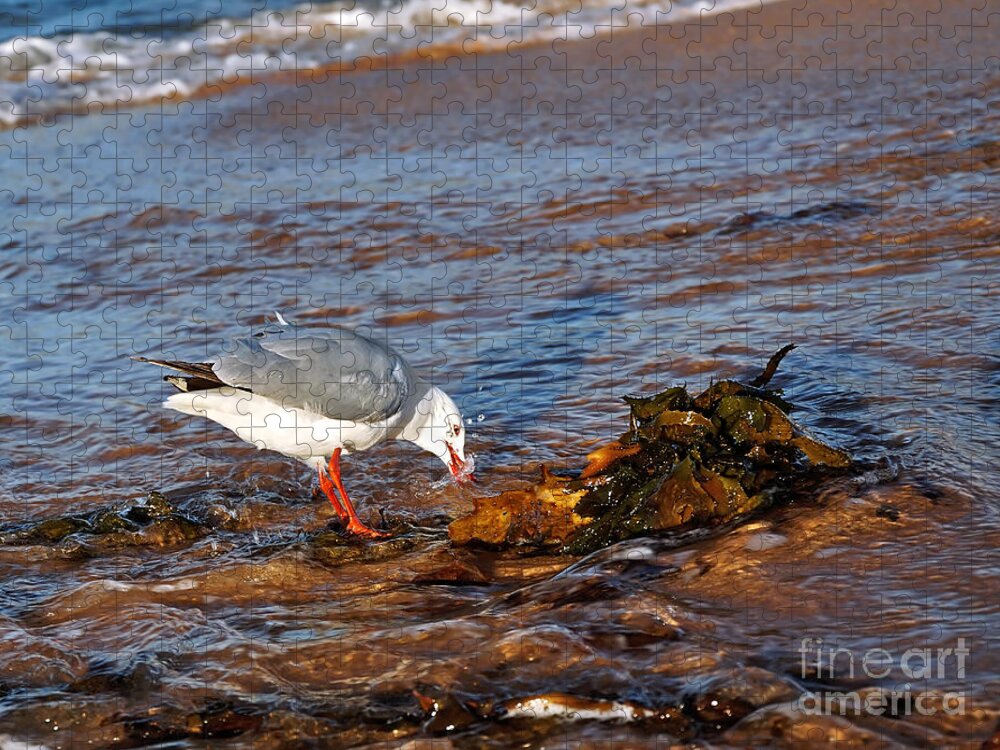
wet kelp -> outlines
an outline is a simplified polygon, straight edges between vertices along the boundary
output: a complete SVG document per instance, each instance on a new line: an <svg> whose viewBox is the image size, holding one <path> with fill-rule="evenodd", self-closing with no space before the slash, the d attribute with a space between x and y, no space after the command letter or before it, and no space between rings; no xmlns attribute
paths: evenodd
<svg viewBox="0 0 1000 750"><path fill-rule="evenodd" d="M767 387L782 359L795 345L788 345L773 355L762 374L747 384L731 380L718 381L694 397L681 385L649 397L625 396L630 412L630 427L620 438L592 452L578 477L556 476L542 465L540 480L534 486L476 500L473 512L449 525L450 538L458 545L522 546L534 549L558 549L567 553L585 553L631 537L727 522L761 507L779 493L850 465L850 456L805 434L787 415L793 409L779 390Z"/></svg>

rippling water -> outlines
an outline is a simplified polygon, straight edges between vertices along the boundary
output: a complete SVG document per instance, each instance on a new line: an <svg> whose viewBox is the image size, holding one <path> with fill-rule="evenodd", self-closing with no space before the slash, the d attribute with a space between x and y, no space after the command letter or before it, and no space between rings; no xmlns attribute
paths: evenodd
<svg viewBox="0 0 1000 750"><path fill-rule="evenodd" d="M976 748L996 730L999 662L990 640L998 622L997 506L998 286L996 17L967 9L899 16L861 10L830 39L836 3L810 4L827 22L779 2L760 13L709 14L699 24L621 29L593 39L451 52L298 79L287 71L204 95L71 117L0 132L0 321L2 401L0 471L0 746L133 747L160 742L266 747L462 747L663 747L686 740L712 747L850 745ZM586 452L628 426L620 395L755 373L770 353L791 340L799 345L778 376L803 426L859 458L859 472L732 528L689 538L635 539L580 560L483 552L459 557L485 574L479 585L438 585L435 572L454 561L444 528L472 499L532 480L541 461L556 469L579 467ZM305 324L348 324L384 335L461 404L481 483L471 491L445 482L439 462L407 445L387 445L345 461L345 480L369 514L414 527L387 545L343 544L305 466L236 442L223 428L161 410L168 387L131 353L198 360L277 309ZM939 698L949 691L965 695L963 714L811 715L800 707L804 694L880 688ZM41 520L139 507L157 490L191 525L152 524L105 536L77 532L53 541L26 533ZM845 653L831 678L802 659L804 638L862 656L881 648L896 662L886 678L847 674ZM955 648L961 638L970 651L964 676L946 659L942 675L914 681L899 670L907 648ZM518 712L516 701L556 693L591 702L587 721ZM413 691L449 707L430 723ZM625 706L653 709L660 717L624 722Z"/></svg>

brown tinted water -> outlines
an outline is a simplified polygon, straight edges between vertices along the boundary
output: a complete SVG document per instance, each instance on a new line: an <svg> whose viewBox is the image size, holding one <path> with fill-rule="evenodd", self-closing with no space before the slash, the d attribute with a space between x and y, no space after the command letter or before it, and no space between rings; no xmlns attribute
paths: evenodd
<svg viewBox="0 0 1000 750"><path fill-rule="evenodd" d="M998 242L997 16L969 7L855 11L819 2L714 16L696 24L618 30L600 40L411 59L385 69L278 76L194 98L1 133L0 194L10 218L0 259L4 335L0 560L0 744L28 741L50 747L497 747L840 746L979 747L997 728L999 572L997 562ZM493 493L532 480L541 461L558 470L579 468L587 451L627 428L620 395L753 373L787 341L799 344L777 376L804 427L859 458L859 471L733 527L701 535L630 541L581 559L451 551L445 524L470 508L472 493ZM441 464L400 443L345 460L345 480L370 517L405 530L395 541L370 546L342 540L307 467L240 443L222 428L162 411L159 374L126 359L135 352L198 360L277 308L302 323L365 326L387 337L455 397L466 415L480 483L471 490L448 483ZM901 694L886 714L804 710L803 695L837 692L865 697L880 688ZM959 647L968 648L963 675L955 653L934 662L931 677L907 675L900 662L907 649ZM809 638L823 649L847 649L820 675ZM885 677L868 677L862 658L893 660ZM37 523L66 516L86 519L75 528ZM947 694L962 694L961 711L945 711ZM431 718L414 692L442 707Z"/></svg>

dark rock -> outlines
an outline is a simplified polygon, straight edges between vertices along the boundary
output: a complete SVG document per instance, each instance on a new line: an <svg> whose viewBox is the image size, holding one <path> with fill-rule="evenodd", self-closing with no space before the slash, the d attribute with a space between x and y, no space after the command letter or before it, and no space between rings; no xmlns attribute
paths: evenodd
<svg viewBox="0 0 1000 750"><path fill-rule="evenodd" d="M64 517L44 520L38 523L31 529L30 536L34 540L52 543L58 542L69 535L88 528L87 522L78 518Z"/></svg>
<svg viewBox="0 0 1000 750"><path fill-rule="evenodd" d="M263 716L248 709L236 709L225 707L209 708L199 713L189 715L187 722L187 728L190 734L199 737L219 739L230 738L258 729L263 721Z"/></svg>
<svg viewBox="0 0 1000 750"><path fill-rule="evenodd" d="M397 536L375 541L360 541L353 537L330 531L318 533L311 541L310 552L315 559L322 563L330 565L341 565L359 561L368 562L375 562L392 559L417 548L418 540L412 536Z"/></svg>
<svg viewBox="0 0 1000 750"><path fill-rule="evenodd" d="M126 531L133 531L139 528L136 524L121 515L117 512L112 510L98 512L93 521L92 527L94 534L105 534Z"/></svg>
<svg viewBox="0 0 1000 750"><path fill-rule="evenodd" d="M147 524L154 520L167 517L174 512L174 508L167 498L157 491L152 491L139 503L126 510L125 515L128 519L140 524Z"/></svg>
<svg viewBox="0 0 1000 750"><path fill-rule="evenodd" d="M721 730L733 725L753 711L754 707L748 702L739 698L726 697L716 693L704 693L690 698L685 705L686 712L701 723L706 724L717 730Z"/></svg>
<svg viewBox="0 0 1000 750"><path fill-rule="evenodd" d="M900 509L893 505L888 503L883 503L878 506L875 513L876 517L883 518L893 522L898 522L901 516L901 512Z"/></svg>
<svg viewBox="0 0 1000 750"><path fill-rule="evenodd" d="M412 582L419 585L487 585L493 580L486 572L472 562L467 560L454 559L427 573L416 576Z"/></svg>
<svg viewBox="0 0 1000 750"><path fill-rule="evenodd" d="M204 533L203 528L193 521L183 516L176 515L153 522L135 536L142 540L140 543L158 546L172 546L200 538Z"/></svg>
<svg viewBox="0 0 1000 750"><path fill-rule="evenodd" d="M190 734L178 718L170 715L164 716L155 715L151 716L127 719L123 722L124 734L122 740L114 745L115 748L133 748L144 747L187 738Z"/></svg>
<svg viewBox="0 0 1000 750"><path fill-rule="evenodd" d="M452 732L467 728L471 725L481 721L480 717L472 712L466 705L453 695L448 694L441 698L434 698L414 691L414 695L419 703L427 718L423 726L424 731L434 734L440 734Z"/></svg>

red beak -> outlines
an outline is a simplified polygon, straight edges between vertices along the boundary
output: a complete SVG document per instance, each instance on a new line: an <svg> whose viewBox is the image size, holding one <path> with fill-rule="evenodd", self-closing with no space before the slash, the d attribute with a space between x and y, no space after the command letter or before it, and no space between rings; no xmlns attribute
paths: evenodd
<svg viewBox="0 0 1000 750"><path fill-rule="evenodd" d="M475 483L476 481L473 474L465 472L465 463L461 460L453 447L449 444L447 446L450 456L450 463L449 468L452 475L456 481L460 483L469 482Z"/></svg>

